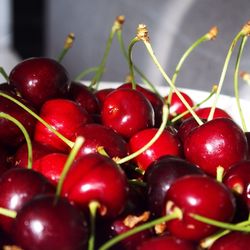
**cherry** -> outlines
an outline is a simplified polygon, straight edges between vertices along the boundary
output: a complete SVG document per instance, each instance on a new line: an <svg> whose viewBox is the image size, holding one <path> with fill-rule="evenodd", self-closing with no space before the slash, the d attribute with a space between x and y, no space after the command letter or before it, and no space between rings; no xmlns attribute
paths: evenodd
<svg viewBox="0 0 250 250"><path fill-rule="evenodd" d="M54 60L49 58L34 57L25 60L16 65L11 71L9 75L9 81L10 85L15 87L22 97L29 101L33 105L39 108L47 100L52 98L56 98L64 96L67 90L69 83L69 78L68 74L66 70L61 64Z"/></svg>
<svg viewBox="0 0 250 250"><path fill-rule="evenodd" d="M197 127L190 132L186 138L184 142L184 151L186 159L202 168L206 172L214 176L216 175L216 171L218 166L222 166L225 170L238 161L243 160L247 158L248 151L248 147L246 137L244 133L241 129L232 119L224 118L217 118Z"/></svg>
<svg viewBox="0 0 250 250"><path fill-rule="evenodd" d="M99 211L102 216L114 218L124 210L127 198L128 187L126 178L124 173L114 161L107 157L96 153L92 153L79 157L72 165L67 174L62 187L62 195L63 195L72 202L86 209L92 201L97 201L100 205Z"/></svg>
<svg viewBox="0 0 250 250"><path fill-rule="evenodd" d="M19 211L25 203L31 199L35 196L39 194L46 193L54 193L55 189L44 176L37 172L36 171L22 168L12 168L5 172L0 178L0 187L1 191L0 202L0 207L12 210L13 211ZM13 219L4 215L0 215L0 223L1 227L6 231L4 232L9 232Z"/></svg>
<svg viewBox="0 0 250 250"><path fill-rule="evenodd" d="M103 105L103 103L107 95L111 93L111 92L115 90L115 88L103 88L105 89L100 89L94 92L95 95L99 102L99 103L101 109Z"/></svg>
<svg viewBox="0 0 250 250"><path fill-rule="evenodd" d="M52 99L45 102L41 108L40 117L48 123L56 130L70 140L74 139L75 134L75 130L79 127L91 121L91 119L88 113L74 102L70 100L64 99ZM47 128L41 123L37 122L34 135L34 140L40 143L45 145L50 148L62 151L68 151L69 149L68 145L58 138L52 131Z"/></svg>
<svg viewBox="0 0 250 250"><path fill-rule="evenodd" d="M182 155L182 144L177 136L176 131L171 127L167 127L163 132L155 143L142 153L134 159L138 167L142 170L146 170L149 165L156 160L165 155L180 156ZM151 140L156 133L158 128L151 128L140 131L131 137L129 141L129 146L130 154L138 150Z"/></svg>
<svg viewBox="0 0 250 250"><path fill-rule="evenodd" d="M210 250L238 250L249 249L250 241L250 235L249 233L237 232L230 232L230 233L225 235L222 237L216 240L213 244L209 249Z"/></svg>
<svg viewBox="0 0 250 250"><path fill-rule="evenodd" d="M69 89L68 98L73 100L74 101L80 106L86 110L89 114L95 114L100 112L100 108L99 101L94 93L88 87L83 84L79 82L72 81L70 84Z"/></svg>
<svg viewBox="0 0 250 250"><path fill-rule="evenodd" d="M146 170L144 176L144 180L147 184L147 188L146 195L149 209L153 216L161 217L163 211L166 193L173 182L177 179L183 176L188 175L199 175L204 174L203 171L184 159L172 156L163 156L158 159L151 164Z"/></svg>
<svg viewBox="0 0 250 250"><path fill-rule="evenodd" d="M227 114L229 113L225 111L225 110L218 107L216 107L214 112L213 119L218 118L228 118L232 119L231 115ZM207 119L211 110L211 107L204 107L200 108L195 111L198 116L203 119Z"/></svg>
<svg viewBox="0 0 250 250"><path fill-rule="evenodd" d="M177 237L172 235L167 234L163 234L165 235L157 236L153 237L149 239L147 239L139 245L137 246L136 250L150 250L154 249L161 250L169 249L174 250L195 250L197 249L197 245L194 243L190 241L183 239Z"/></svg>
<svg viewBox="0 0 250 250"><path fill-rule="evenodd" d="M136 84L136 90L143 94L150 102L154 110L155 116L155 126L157 127L161 124L162 118L162 112L163 102L162 98L152 91L143 87L142 85ZM119 86L118 88L125 88L132 89L133 87L132 83L128 82L130 83L125 83Z"/></svg>
<svg viewBox="0 0 250 250"><path fill-rule="evenodd" d="M121 88L113 91L105 98L101 112L101 116L103 124L114 129L118 133L125 137L125 138L129 138L140 130L154 126L154 111L152 106L148 100L139 91L131 89L125 89Z"/></svg>
<svg viewBox="0 0 250 250"><path fill-rule="evenodd" d="M36 197L25 204L19 212L14 220L11 234L15 244L23 249L31 250L40 249L53 250L58 249L65 250L72 249L79 250L86 249L86 246L88 238L88 232L86 220L81 212L73 206L64 198L57 198L53 195L42 195Z"/></svg>
<svg viewBox="0 0 250 250"><path fill-rule="evenodd" d="M250 160L243 160L234 164L228 169L226 170L224 175L223 178L223 183L233 190L237 193L240 194L243 199L246 203L249 209L250 209Z"/></svg>
<svg viewBox="0 0 250 250"><path fill-rule="evenodd" d="M163 214L168 214L172 213L174 208L179 208L182 212L182 217L179 219L175 219L171 220L166 223L168 229L173 235L189 240L194 240L196 241L208 236L218 230L216 227L197 220L190 214L197 214L222 222L230 222L234 215L236 206L234 196L224 184L218 182L212 177L197 175L189 175L187 176L181 177L172 183L166 195L165 205L166 204Z"/></svg>
<svg viewBox="0 0 250 250"><path fill-rule="evenodd" d="M112 129L106 126L100 124L96 124L92 123L93 124L87 124L83 126L80 126L75 132L76 137L81 136L85 139L84 143L79 152L78 155L79 156L91 153L96 153L101 146L105 151L111 158L116 157L122 158L128 155L128 147L127 143L123 138L122 136L121 136Z"/></svg>

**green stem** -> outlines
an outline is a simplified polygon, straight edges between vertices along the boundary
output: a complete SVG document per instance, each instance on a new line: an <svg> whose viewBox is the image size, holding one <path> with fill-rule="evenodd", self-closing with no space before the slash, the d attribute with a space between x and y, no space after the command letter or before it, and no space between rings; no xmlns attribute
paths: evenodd
<svg viewBox="0 0 250 250"><path fill-rule="evenodd" d="M170 214L156 219L140 225L133 228L121 234L116 236L102 245L98 250L106 250L113 246L114 245L128 237L133 235L137 233L151 228L159 224L164 223L171 220L181 218L181 211L176 209Z"/></svg>
<svg viewBox="0 0 250 250"><path fill-rule="evenodd" d="M232 42L229 48L224 64L220 78L218 85L217 93L216 93L213 105L212 106L207 120L209 121L213 119L214 114L217 104L220 94L222 88L226 73L229 63L232 53L236 45L236 44L240 38L243 34L243 33L242 29L235 37Z"/></svg>
<svg viewBox="0 0 250 250"><path fill-rule="evenodd" d="M60 196L62 188L63 183L70 168L72 164L75 159L76 156L84 142L84 138L82 137L77 137L75 142L74 146L70 152L63 168L63 170L60 177L58 184L57 183L56 196L58 198Z"/></svg>
<svg viewBox="0 0 250 250"><path fill-rule="evenodd" d="M90 68L89 68L83 71L78 75L75 77L75 81L79 81L83 79L85 76L89 74L97 71L98 69L98 67L92 67Z"/></svg>
<svg viewBox="0 0 250 250"><path fill-rule="evenodd" d="M28 159L27 168L30 169L32 168L32 145L30 137L26 129L25 128L18 120L11 116L3 112L0 112L0 117L8 120L14 123L22 132L25 138L28 150Z"/></svg>
<svg viewBox="0 0 250 250"><path fill-rule="evenodd" d="M35 118L45 126L57 136L65 143L71 148L74 146L74 142L71 141L65 137L60 133L57 131L50 125L47 122L37 115L37 114L27 107L22 103L16 99L7 94L0 92L0 96L4 97L5 98L10 100L15 103L20 107L22 108Z"/></svg>
<svg viewBox="0 0 250 250"><path fill-rule="evenodd" d="M88 242L88 250L94 250L95 248L95 231L96 225L95 227L96 221L96 214L97 210L100 206L99 202L95 201L91 201L89 204L90 218L90 236Z"/></svg>
<svg viewBox="0 0 250 250"><path fill-rule="evenodd" d="M216 170L216 180L221 183L222 183L223 177L225 171L223 167L222 166L218 166Z"/></svg>
<svg viewBox="0 0 250 250"><path fill-rule="evenodd" d="M239 70L240 61L243 51L245 45L248 37L247 36L243 36L241 42L238 53L236 61L235 69L234 74L234 88L236 100L236 105L237 103L238 110L241 120L243 131L245 132L247 131L247 127L246 124L242 110L240 103L239 92L238 84Z"/></svg>
<svg viewBox="0 0 250 250"><path fill-rule="evenodd" d="M7 217L14 218L12 219L16 218L17 212L13 210L5 209L7 208L0 207L0 214L5 216Z"/></svg>
<svg viewBox="0 0 250 250"><path fill-rule="evenodd" d="M215 226L220 228L229 230L234 231L250 232L250 227L244 227L240 225L227 223L211 219L197 214L190 213L189 215L196 220L210 225Z"/></svg>
<svg viewBox="0 0 250 250"><path fill-rule="evenodd" d="M71 48L74 41L75 37L73 33L70 33L67 37L63 48L57 59L57 60L60 64L61 62L69 50Z"/></svg>
<svg viewBox="0 0 250 250"><path fill-rule="evenodd" d="M136 157L142 153L154 144L158 139L164 130L166 126L168 118L168 108L166 104L163 105L163 110L162 121L161 125L152 139L141 148L137 151L121 159L119 159L115 162L118 164L122 164Z"/></svg>
<svg viewBox="0 0 250 250"><path fill-rule="evenodd" d="M7 73L6 72L3 67L0 67L0 73L4 78L7 82L9 82L9 78Z"/></svg>

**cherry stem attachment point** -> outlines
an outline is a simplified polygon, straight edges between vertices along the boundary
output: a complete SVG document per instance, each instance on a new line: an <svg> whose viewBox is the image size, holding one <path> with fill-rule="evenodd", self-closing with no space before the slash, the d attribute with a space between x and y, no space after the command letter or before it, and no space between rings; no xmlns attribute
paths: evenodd
<svg viewBox="0 0 250 250"><path fill-rule="evenodd" d="M3 118L8 120L14 123L22 132L26 141L28 153L28 160L27 167L28 169L32 169L32 161L33 163L32 156L32 145L30 137L26 129L17 119L10 115L3 112L0 112L0 118Z"/></svg>

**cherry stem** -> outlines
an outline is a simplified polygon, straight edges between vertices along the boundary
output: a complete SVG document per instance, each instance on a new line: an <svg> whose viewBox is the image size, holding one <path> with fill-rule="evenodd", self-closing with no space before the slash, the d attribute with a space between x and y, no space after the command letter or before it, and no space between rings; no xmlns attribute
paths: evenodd
<svg viewBox="0 0 250 250"><path fill-rule="evenodd" d="M217 233L206 238L201 241L200 245L201 247L206 249L210 247L211 247L212 244L218 239L227 234L231 232L231 230L224 230L222 231ZM248 220L246 221L245 221L235 224L238 226L240 226L245 227L250 225L250 221Z"/></svg>
<svg viewBox="0 0 250 250"><path fill-rule="evenodd" d="M204 216L192 213L190 213L189 216L190 216L196 220L210 225L215 226L220 228L229 230L234 231L250 232L250 227L244 227L241 225L227 223L215 220L210 218L204 217Z"/></svg>
<svg viewBox="0 0 250 250"><path fill-rule="evenodd" d="M76 156L84 142L84 138L80 136L81 137L77 137L73 147L70 152L66 161L64 165L63 170L60 177L58 184L57 183L56 196L58 198L60 196L62 188L63 183L70 168L72 164L76 157Z"/></svg>
<svg viewBox="0 0 250 250"><path fill-rule="evenodd" d="M88 242L88 250L94 250L95 240L95 239L96 217L97 210L100 206L100 203L97 201L91 201L88 206L89 207L90 215L90 236Z"/></svg>
<svg viewBox="0 0 250 250"><path fill-rule="evenodd" d="M159 224L168 222L169 221L175 219L179 219L182 217L182 213L180 209L176 208L175 208L172 213L167 215L148 222L137 226L121 234L116 236L102 245L99 249L100 250L106 250L113 246L114 245L128 237L133 235L137 233L151 228Z"/></svg>
<svg viewBox="0 0 250 250"><path fill-rule="evenodd" d="M28 159L27 168L30 169L32 168L32 145L30 137L25 127L15 118L11 116L10 115L3 112L0 112L0 117L8 120L14 123L22 132L25 138L27 146L28 152Z"/></svg>
<svg viewBox="0 0 250 250"><path fill-rule="evenodd" d="M138 28L138 36L144 43L153 61L161 73L164 78L170 86L175 92L182 102L192 115L199 125L202 125L203 123L202 121L196 114L188 103L183 96L175 86L158 61L156 57L149 41L148 33L147 28L145 25L141 24Z"/></svg>
<svg viewBox="0 0 250 250"><path fill-rule="evenodd" d="M74 142L71 141L65 137L60 133L57 131L49 124L38 115L34 112L19 101L18 100L14 98L9 95L2 92L0 92L0 96L1 96L5 98L10 100L15 103L20 107L22 108L35 118L45 126L57 136L66 144L71 148L74 146Z"/></svg>
<svg viewBox="0 0 250 250"><path fill-rule="evenodd" d="M248 23L244 25L240 32L236 35L231 44L228 51L224 64L220 78L218 85L217 93L216 93L215 97L214 102L211 109L207 120L209 121L213 119L214 114L215 110L219 97L223 84L231 56L238 40L243 36L249 35L250 33L250 22L248 22Z"/></svg>
<svg viewBox="0 0 250 250"><path fill-rule="evenodd" d="M208 33L207 33L195 41L185 52L178 63L176 67L175 71L173 75L172 80L173 85L175 85L177 77L184 62L193 50L197 47L203 42L215 39L218 33L218 30L216 26L215 26L211 28ZM169 100L167 100L169 104L170 105L172 97L172 89L171 87L169 92L168 99Z"/></svg>
<svg viewBox="0 0 250 250"><path fill-rule="evenodd" d="M12 219L16 218L17 214L17 212L13 210L8 209L1 207L0 208L0 214L6 216L7 217L14 218Z"/></svg>
<svg viewBox="0 0 250 250"><path fill-rule="evenodd" d="M216 170L216 180L221 183L223 179L223 176L225 171L223 167L222 166L218 166Z"/></svg>
<svg viewBox="0 0 250 250"><path fill-rule="evenodd" d="M240 103L239 93L238 89L238 85L239 69L240 61L243 51L245 45L248 37L247 36L243 36L241 42L238 53L236 61L234 76L234 88L236 100L237 108L238 106L238 111L240 115L243 131L245 132L247 131L247 127L246 124L242 110Z"/></svg>
<svg viewBox="0 0 250 250"><path fill-rule="evenodd" d="M4 78L7 82L9 82L9 78L7 73L6 72L3 67L0 67L0 73Z"/></svg>
<svg viewBox="0 0 250 250"><path fill-rule="evenodd" d="M81 80L87 75L94 72L97 72L98 68L99 67L92 67L90 68L89 68L83 71L78 75L75 77L75 81L79 81Z"/></svg>
<svg viewBox="0 0 250 250"><path fill-rule="evenodd" d="M156 133L151 140L147 143L141 148L137 151L121 159L117 159L116 162L118 164L122 164L136 157L142 153L154 144L158 139L164 130L167 124L168 117L169 111L168 107L165 103L163 106L162 122L159 128Z"/></svg>
<svg viewBox="0 0 250 250"><path fill-rule="evenodd" d="M122 26L125 20L124 16L118 16L114 22L114 23L111 29L108 39L106 43L106 46L103 57L94 77L92 78L90 86L91 87L95 86L96 88L96 90L104 72L105 67L106 63L110 50L114 36L117 31L122 28Z"/></svg>
<svg viewBox="0 0 250 250"><path fill-rule="evenodd" d="M135 71L141 78L142 82L146 85L156 94L160 97L161 97L161 95L158 91L157 89L141 71L134 63L133 66L133 67ZM121 50L128 63L129 63L129 58L126 50L125 47L122 35L122 30L118 30L117 34L117 38L120 45Z"/></svg>
<svg viewBox="0 0 250 250"><path fill-rule="evenodd" d="M217 89L217 85L214 85L211 92L205 99L198 103L193 106L192 109L194 110L198 108L206 102L215 94ZM174 117L171 121L173 123L180 119L186 115L190 113L189 110L187 110L182 113Z"/></svg>
<svg viewBox="0 0 250 250"><path fill-rule="evenodd" d="M69 50L72 46L75 39L75 37L74 33L69 33L65 41L64 46L62 50L57 59L57 60L60 64L61 62Z"/></svg>

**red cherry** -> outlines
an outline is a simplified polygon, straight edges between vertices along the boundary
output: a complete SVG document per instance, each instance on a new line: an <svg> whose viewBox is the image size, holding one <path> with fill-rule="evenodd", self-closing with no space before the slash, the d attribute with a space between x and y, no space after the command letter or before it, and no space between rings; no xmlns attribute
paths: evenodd
<svg viewBox="0 0 250 250"><path fill-rule="evenodd" d="M16 65L12 70L9 75L9 79L10 85L15 87L20 94L27 100L36 107L40 107L47 99L62 97L66 92L69 82L69 77L67 72L65 68L55 60L48 58L37 58L33 57L25 60Z"/></svg>
<svg viewBox="0 0 250 250"><path fill-rule="evenodd" d="M107 95L111 93L111 92L115 90L115 88L103 88L105 89L100 89L95 92L94 93L97 98L99 102L100 108L103 106L103 103Z"/></svg>
<svg viewBox="0 0 250 250"><path fill-rule="evenodd" d="M116 165L114 161L109 158L96 153L92 154L88 154L77 159L72 165L63 183L62 194L72 202L86 209L91 201L96 201L100 203L100 211L101 215L109 217L115 217L123 211L127 198L128 187L127 180L123 171Z"/></svg>
<svg viewBox="0 0 250 250"><path fill-rule="evenodd" d="M154 111L150 103L139 91L131 89L124 89L120 88L122 89L117 89L112 92L105 98L101 112L101 116L103 124L114 129L118 133L127 138L131 137L133 135L139 131L146 128L153 127L154 125Z"/></svg>
<svg viewBox="0 0 250 250"><path fill-rule="evenodd" d="M60 198L56 199L55 195L41 195L43 196L38 196L26 203L18 213L13 223L12 231L11 235L15 244L23 249L30 250L40 249L53 250L57 249L66 250L70 249L79 250L86 249L88 238L88 230L86 220L81 212L69 203L66 199Z"/></svg>
<svg viewBox="0 0 250 250"><path fill-rule="evenodd" d="M219 228L199 221L190 216L191 213L201 215L222 222L230 222L234 215L236 206L234 196L225 185L208 176L194 175L190 175L188 176L180 177L174 182L173 182L168 191L166 197L166 206L163 212L167 214L172 213L174 207L178 207L182 212L183 214L181 219L175 219L171 220L166 223L168 229L172 234L185 239L197 241L214 233Z"/></svg>
<svg viewBox="0 0 250 250"><path fill-rule="evenodd" d="M216 107L215 110L213 117L213 119L218 118L228 118L232 119L232 117L224 110L218 107ZM195 112L199 117L203 119L207 119L210 113L211 107L202 107L204 108L200 108L195 111Z"/></svg>
<svg viewBox="0 0 250 250"><path fill-rule="evenodd" d="M75 130L79 127L91 121L91 119L88 113L74 102L66 99L52 99L45 102L41 108L40 117L48 123L56 130L70 140L74 139L75 135ZM41 123L37 122L34 135L34 140L49 147L50 148L63 151L68 151L69 149L68 145L58 138L52 131L47 128Z"/></svg>
<svg viewBox="0 0 250 250"><path fill-rule="evenodd" d="M241 129L232 119L224 118L218 118L205 123L194 129L189 133L184 142L184 151L186 159L195 164L201 168L206 172L214 176L216 175L216 171L218 166L222 166L224 169L228 169L230 166L238 161L246 159L248 154L248 147L246 137L244 133Z"/></svg>
<svg viewBox="0 0 250 250"><path fill-rule="evenodd" d="M178 137L175 130L170 128L165 129L156 142L146 150L134 159L138 167L143 170L146 170L149 165L153 162L158 159L162 156L168 155L177 156L182 156L182 146ZM151 129L146 129L139 132L130 138L129 145L129 149L131 153L135 152L141 148L152 139L155 134L156 134L157 130L156 128L149 128Z"/></svg>

